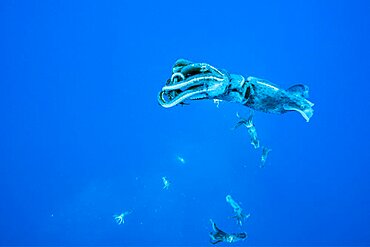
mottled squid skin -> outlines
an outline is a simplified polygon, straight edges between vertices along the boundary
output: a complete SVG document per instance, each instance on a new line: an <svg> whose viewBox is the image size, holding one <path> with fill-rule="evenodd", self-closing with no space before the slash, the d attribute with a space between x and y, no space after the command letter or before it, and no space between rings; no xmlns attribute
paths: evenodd
<svg viewBox="0 0 370 247"><path fill-rule="evenodd" d="M172 76L167 81L158 96L158 101L161 106L168 108L184 103L189 100L197 100L204 99L221 100L239 103L249 107L255 110L268 113L281 114L291 111L298 111L308 122L313 114L312 103L306 99L308 96L308 87L302 84L295 85L286 90L273 85L269 81L250 76L246 79L241 75L228 73L226 70L216 68L206 63L194 63L184 59L178 59L172 69Z"/></svg>
<svg viewBox="0 0 370 247"><path fill-rule="evenodd" d="M298 84L291 87L287 90L281 89L271 84L269 81L250 76L247 79L251 86L251 92L247 101L245 105L255 110L270 113L280 114L285 113L289 111L297 111L306 119L307 123L313 114L313 110L312 107L314 104L306 99L308 96L308 87L302 84Z"/></svg>

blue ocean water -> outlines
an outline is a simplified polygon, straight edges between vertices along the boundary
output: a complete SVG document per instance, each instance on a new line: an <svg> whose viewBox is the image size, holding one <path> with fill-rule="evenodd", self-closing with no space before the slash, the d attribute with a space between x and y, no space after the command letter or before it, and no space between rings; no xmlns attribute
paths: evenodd
<svg viewBox="0 0 370 247"><path fill-rule="evenodd" d="M370 245L370 167L369 136L370 3L366 1L80 1L17 1L5 0L0 2L0 234L0 245L174 245L209 246L210 218L225 232L246 232L249 238L233 245L313 245ZM234 73L264 78L284 88L300 82L310 86L310 100L315 103L313 117L308 124L297 112L278 115L255 112L254 120L261 142L272 149L264 168L259 167L260 151L251 146L246 129L231 130L237 121L236 111L245 116L249 113L249 108L237 104L221 102L218 108L212 101L202 100L168 109L158 106L157 95L171 74L172 66L178 58L207 63ZM232 218L233 211L224 198L230 194L250 216L240 228ZM117 224L112 215L130 211L123 224ZM170 188L164 191L162 180L164 176L170 181Z"/></svg>

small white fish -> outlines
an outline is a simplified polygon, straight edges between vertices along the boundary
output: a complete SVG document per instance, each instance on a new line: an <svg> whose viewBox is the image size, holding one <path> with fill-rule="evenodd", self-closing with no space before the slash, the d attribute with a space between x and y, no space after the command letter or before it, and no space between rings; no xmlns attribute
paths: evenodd
<svg viewBox="0 0 370 247"><path fill-rule="evenodd" d="M170 185L170 183L165 176L163 178L162 176L163 185L164 183L163 189L164 189L168 190Z"/></svg>
<svg viewBox="0 0 370 247"><path fill-rule="evenodd" d="M214 104L216 104L216 107L219 108L220 101L221 102L223 101L218 99L213 99Z"/></svg>
<svg viewBox="0 0 370 247"><path fill-rule="evenodd" d="M176 157L178 161L182 164L185 164L186 162L184 158L178 155Z"/></svg>

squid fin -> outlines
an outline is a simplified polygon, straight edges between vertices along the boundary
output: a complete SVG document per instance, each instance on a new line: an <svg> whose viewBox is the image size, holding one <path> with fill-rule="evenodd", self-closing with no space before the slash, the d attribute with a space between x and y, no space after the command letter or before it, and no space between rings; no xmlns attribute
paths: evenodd
<svg viewBox="0 0 370 247"><path fill-rule="evenodd" d="M302 116L302 118L303 116L308 123L313 114L313 109L311 107L303 109L303 110L293 107L288 106L284 106L284 109L290 111L295 111L299 112Z"/></svg>
<svg viewBox="0 0 370 247"><path fill-rule="evenodd" d="M294 85L288 88L286 91L294 94L299 95L305 98L308 98L309 96L309 87L303 84L297 84L295 85Z"/></svg>

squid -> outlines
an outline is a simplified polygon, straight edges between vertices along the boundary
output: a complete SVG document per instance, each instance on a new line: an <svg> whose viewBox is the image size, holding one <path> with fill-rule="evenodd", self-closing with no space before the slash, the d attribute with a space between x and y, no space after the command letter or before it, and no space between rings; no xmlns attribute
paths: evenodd
<svg viewBox="0 0 370 247"><path fill-rule="evenodd" d="M210 243L215 244L222 242L231 243L246 239L248 237L247 233L243 232L239 233L232 233L230 234L223 231L217 227L217 226L211 218L210 221L212 225L213 232L210 233Z"/></svg>
<svg viewBox="0 0 370 247"><path fill-rule="evenodd" d="M252 109L251 112L248 118L249 119L247 119L240 117L239 113L236 113L236 116L240 119L236 125L234 126L233 130L237 128L242 125L246 127L248 131L249 137L250 135L251 145L256 149L260 147L259 137L258 139L258 137L256 128L253 122L253 118L254 112Z"/></svg>
<svg viewBox="0 0 370 247"><path fill-rule="evenodd" d="M232 218L236 219L238 225L242 226L242 224L244 220L249 218L250 216L250 214L247 214L247 215L242 212L243 210L237 202L235 202L231 196L232 195L227 195L226 198L226 200L230 205L233 209L235 214Z"/></svg>
<svg viewBox="0 0 370 247"><path fill-rule="evenodd" d="M116 214L117 215L113 215L114 219L118 225L124 224L125 222L125 216L126 216L132 213L131 211L127 211L118 215Z"/></svg>
<svg viewBox="0 0 370 247"><path fill-rule="evenodd" d="M271 83L267 80L251 76L246 78L242 75L230 73L223 69L219 69L207 63L196 63L183 59L178 59L172 69L172 74L160 91L158 95L158 103L165 108L170 108L175 106L188 104L189 101L198 100L209 99L215 102L225 101L238 103L257 111L276 114L283 114L291 111L295 111L301 114L304 119L308 122L313 115L313 108L314 104L307 99L309 90L308 86L301 84L296 84L285 90Z"/></svg>
<svg viewBox="0 0 370 247"><path fill-rule="evenodd" d="M262 149L261 162L260 166L261 168L264 167L267 159L268 154L273 150L266 147L263 147Z"/></svg>

